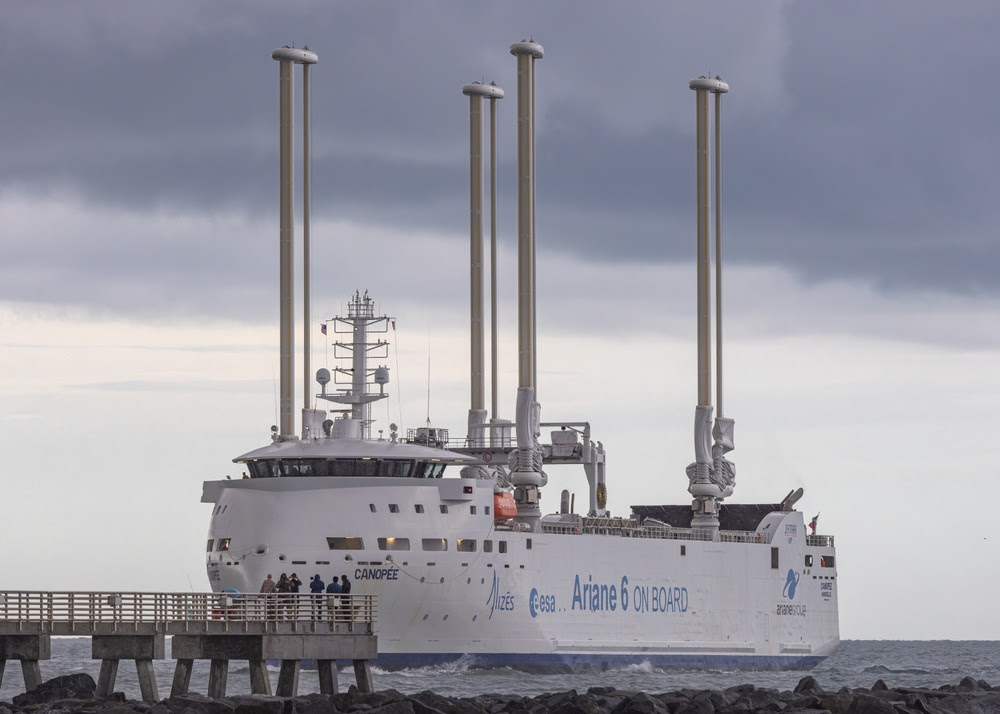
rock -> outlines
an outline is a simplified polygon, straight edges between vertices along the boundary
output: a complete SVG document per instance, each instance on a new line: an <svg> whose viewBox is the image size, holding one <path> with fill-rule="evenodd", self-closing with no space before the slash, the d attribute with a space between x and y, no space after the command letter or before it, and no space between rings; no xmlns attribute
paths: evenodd
<svg viewBox="0 0 1000 714"><path fill-rule="evenodd" d="M872 696L868 694L859 694L854 696L847 709L847 714L896 714L895 707L888 701L879 697Z"/></svg>
<svg viewBox="0 0 1000 714"><path fill-rule="evenodd" d="M614 714L671 714L670 709L660 700L645 693L640 692L624 699L612 710ZM714 714L713 710L705 711L691 712L691 714Z"/></svg>
<svg viewBox="0 0 1000 714"><path fill-rule="evenodd" d="M414 697L410 697L409 701L414 710L415 714L445 714L441 710Z"/></svg>
<svg viewBox="0 0 1000 714"><path fill-rule="evenodd" d="M831 714L846 714L847 710L851 703L852 695L843 689L835 695L827 695L821 699L821 704L822 708L831 712Z"/></svg>
<svg viewBox="0 0 1000 714"><path fill-rule="evenodd" d="M235 714L290 714L295 711L294 700L289 698L263 695L238 695L226 698L234 706Z"/></svg>
<svg viewBox="0 0 1000 714"><path fill-rule="evenodd" d="M794 693L812 692L821 693L823 690L818 684L814 677L807 675L806 677L802 678L794 689Z"/></svg>
<svg viewBox="0 0 1000 714"><path fill-rule="evenodd" d="M587 695L578 695L574 694L569 700L565 700L558 706L554 708L549 708L549 714L604 714L610 712L612 707L607 704L607 700L602 697L595 697Z"/></svg>
<svg viewBox="0 0 1000 714"><path fill-rule="evenodd" d="M12 703L18 709L35 704L54 702L59 700L72 699L84 700L93 699L96 688L96 683L91 676L85 673L77 673L54 678L43 683L33 690L13 697Z"/></svg>
<svg viewBox="0 0 1000 714"><path fill-rule="evenodd" d="M876 691L887 691L888 687L882 679L878 679L871 687L871 691L875 692Z"/></svg>
<svg viewBox="0 0 1000 714"><path fill-rule="evenodd" d="M388 701L380 706L374 707L370 710L370 714L414 714L414 709L409 700L400 700Z"/></svg>
<svg viewBox="0 0 1000 714"><path fill-rule="evenodd" d="M203 714L234 714L236 707L234 703L227 699L215 700L196 692L189 692L170 697L160 702L173 714L177 714L190 711L199 712Z"/></svg>
<svg viewBox="0 0 1000 714"><path fill-rule="evenodd" d="M577 692L574 688L567 691L540 695L535 697L534 701L542 705L546 709L550 711L557 708L566 702L577 696Z"/></svg>
<svg viewBox="0 0 1000 714"><path fill-rule="evenodd" d="M338 710L331 700L329 695L314 693L296 699L295 704L295 710L296 714L337 714Z"/></svg>

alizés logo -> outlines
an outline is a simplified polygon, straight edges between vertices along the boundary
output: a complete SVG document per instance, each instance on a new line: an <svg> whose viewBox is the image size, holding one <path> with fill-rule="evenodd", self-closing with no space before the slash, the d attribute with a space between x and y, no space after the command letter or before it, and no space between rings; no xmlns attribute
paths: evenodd
<svg viewBox="0 0 1000 714"><path fill-rule="evenodd" d="M512 594L509 590L505 593L501 593L501 588L497 574L494 571L492 587L487 602L491 609L489 619L491 619L495 611L513 611L514 607L514 598Z"/></svg>
<svg viewBox="0 0 1000 714"><path fill-rule="evenodd" d="M799 573L792 569L789 569L786 578L786 582L783 591L783 597L793 601L795 593L799 580Z"/></svg>

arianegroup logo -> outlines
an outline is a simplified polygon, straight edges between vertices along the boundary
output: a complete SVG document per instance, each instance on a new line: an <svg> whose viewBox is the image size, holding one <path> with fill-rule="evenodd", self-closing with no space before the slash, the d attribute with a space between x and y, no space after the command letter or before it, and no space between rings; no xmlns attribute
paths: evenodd
<svg viewBox="0 0 1000 714"><path fill-rule="evenodd" d="M783 597L789 600L794 600L796 590L800 577L799 573L792 569L789 569L787 573L786 580L783 591Z"/></svg>

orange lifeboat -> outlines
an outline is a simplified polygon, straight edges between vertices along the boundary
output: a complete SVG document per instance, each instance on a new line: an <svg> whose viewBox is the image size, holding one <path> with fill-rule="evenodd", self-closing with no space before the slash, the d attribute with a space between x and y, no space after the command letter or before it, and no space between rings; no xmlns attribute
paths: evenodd
<svg viewBox="0 0 1000 714"><path fill-rule="evenodd" d="M517 508L513 496L510 492L494 492L494 516L497 521L509 519L517 516Z"/></svg>

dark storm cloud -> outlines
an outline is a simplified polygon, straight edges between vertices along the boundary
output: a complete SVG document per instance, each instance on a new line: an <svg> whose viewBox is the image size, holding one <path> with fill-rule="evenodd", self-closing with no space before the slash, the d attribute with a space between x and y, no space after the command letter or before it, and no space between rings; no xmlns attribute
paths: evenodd
<svg viewBox="0 0 1000 714"><path fill-rule="evenodd" d="M532 33L548 50L538 69L538 239L546 248L613 262L689 259L693 251L693 97L685 82L697 73L720 72L734 88L725 101L727 258L738 263L778 263L810 279L863 278L885 288L994 292L999 253L993 213L999 184L993 164L1000 150L996 95L985 86L1000 66L994 43L1000 29L1000 12L987 3L840 3L834 6L727 3L699 6L532 3L482 4L176 3L160 6L107 3L8 5L0 35L0 81L9 110L0 114L0 189L4 196L79 200L108 218L109 226L37 236L30 219L2 227L7 260L0 270L0 299L70 299L126 309L184 292L193 311L228 291L225 303L236 307L252 289L246 276L267 275L274 251L259 235L229 225L143 240L142 216L190 215L207 222L233 214L276 233L276 64L268 58L270 47L309 40L322 60L313 73L314 215L406 231L439 231L460 238L467 226L467 106L459 87L472 79L498 79L509 95L501 104L501 223L508 232L514 227L514 64L506 45ZM130 215L135 236L124 235L116 212Z"/></svg>

